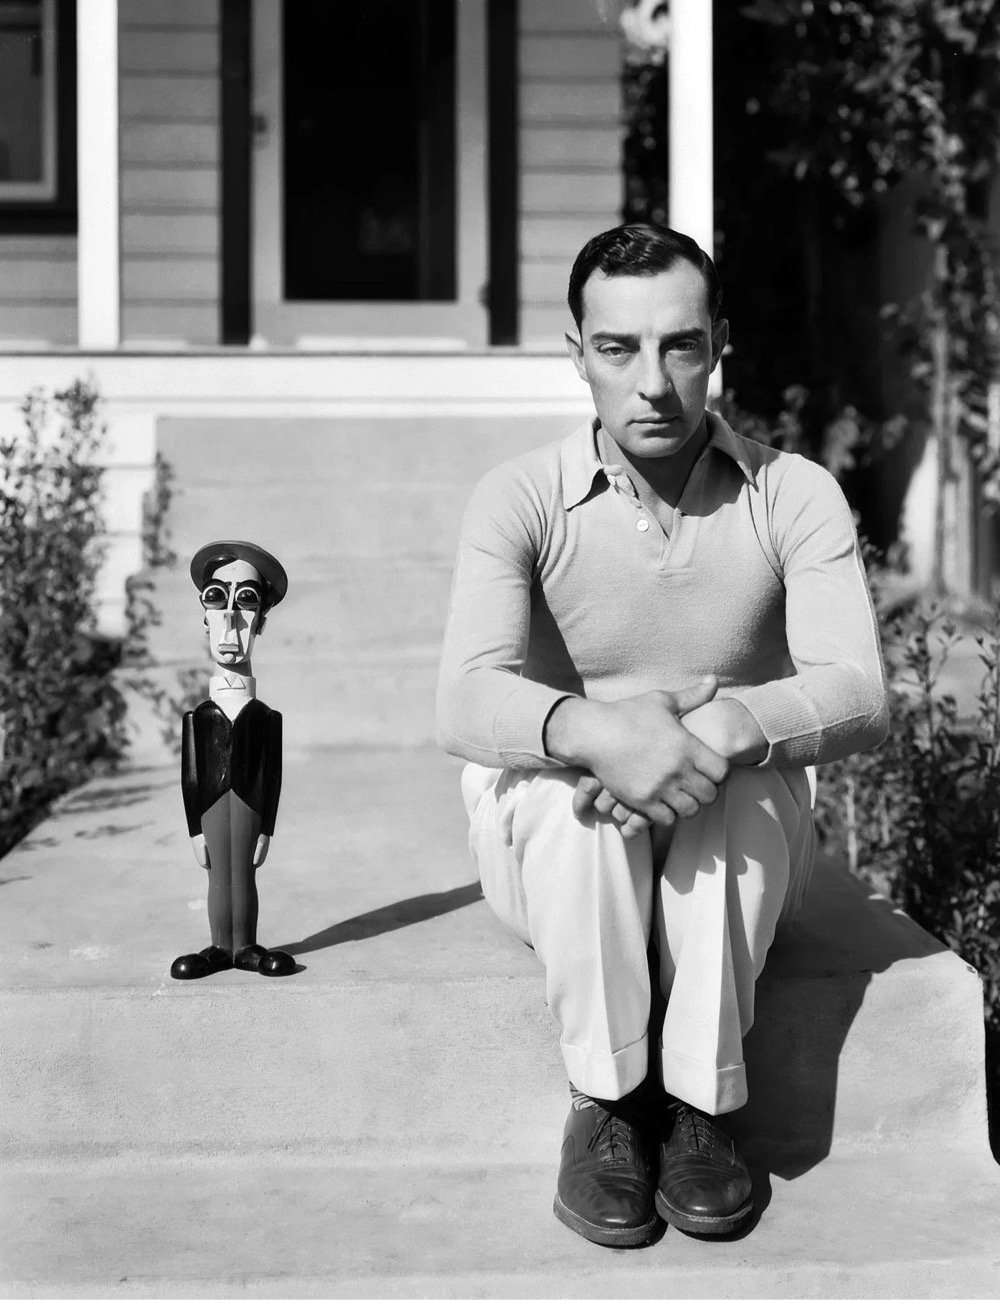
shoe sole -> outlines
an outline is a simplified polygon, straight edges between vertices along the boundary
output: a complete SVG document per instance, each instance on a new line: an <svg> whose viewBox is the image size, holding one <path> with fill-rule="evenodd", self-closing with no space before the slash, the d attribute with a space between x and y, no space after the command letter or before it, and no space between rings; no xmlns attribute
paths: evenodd
<svg viewBox="0 0 1000 1300"><path fill-rule="evenodd" d="M658 1216L654 1213L646 1224L631 1228L608 1228L593 1224L575 1213L564 1204L557 1193L553 1206L555 1216L564 1225L593 1243L611 1247L634 1247L646 1245L652 1238L658 1226Z"/></svg>
<svg viewBox="0 0 1000 1300"><path fill-rule="evenodd" d="M655 1204L658 1215L673 1227L692 1233L704 1235L722 1235L735 1229L745 1222L751 1215L753 1210L753 1202L750 1198L732 1214L725 1216L698 1216L685 1213L673 1207L658 1189L655 1195Z"/></svg>

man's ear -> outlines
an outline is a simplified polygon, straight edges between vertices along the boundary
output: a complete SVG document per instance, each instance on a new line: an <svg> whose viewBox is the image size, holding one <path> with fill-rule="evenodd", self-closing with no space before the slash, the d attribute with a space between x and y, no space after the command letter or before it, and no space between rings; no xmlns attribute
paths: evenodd
<svg viewBox="0 0 1000 1300"><path fill-rule="evenodd" d="M582 342L579 338L567 331L565 335L568 352L579 376L584 382L588 382L584 362Z"/></svg>
<svg viewBox="0 0 1000 1300"><path fill-rule="evenodd" d="M729 338L729 324L727 318L720 318L713 324L712 333L712 371L718 365Z"/></svg>

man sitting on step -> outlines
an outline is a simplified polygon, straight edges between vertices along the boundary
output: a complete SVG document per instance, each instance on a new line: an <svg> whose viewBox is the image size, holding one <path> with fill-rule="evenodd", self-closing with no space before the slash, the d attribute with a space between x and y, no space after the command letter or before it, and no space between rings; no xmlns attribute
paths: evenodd
<svg viewBox="0 0 1000 1300"><path fill-rule="evenodd" d="M879 640L849 507L832 476L812 462L739 437L706 407L709 379L729 336L715 266L693 240L669 230L629 224L598 235L578 255L570 277L569 303L579 334L567 336L572 361L592 393L597 418L565 439L496 467L477 484L464 520L442 661L438 705L439 741L467 761L462 787L486 900L545 965L548 1003L558 1024L571 1093L555 1201L559 1220L594 1242L613 1246L644 1245L657 1230L658 1216L692 1233L729 1233L752 1212L751 1181L743 1158L717 1118L748 1100L741 1041L753 1021L754 987L779 923L795 911L808 880L814 847L808 767L879 744L887 732L886 698ZM651 964L667 1005L650 1067Z"/></svg>

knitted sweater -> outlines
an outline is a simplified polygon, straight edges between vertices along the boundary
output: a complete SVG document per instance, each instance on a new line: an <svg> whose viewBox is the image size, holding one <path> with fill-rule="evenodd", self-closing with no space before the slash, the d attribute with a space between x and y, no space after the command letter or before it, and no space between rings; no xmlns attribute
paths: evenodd
<svg viewBox="0 0 1000 1300"><path fill-rule="evenodd" d="M755 717L769 745L762 766L799 766L830 761L881 743L887 732L886 691L878 632L849 507L831 474L801 456L777 451L736 435L719 417L709 413L709 437L679 500L669 538L652 515L603 468L597 449L595 424L494 468L475 487L463 522L440 672L437 715L439 743L450 752L487 766L529 768L560 766L544 752L543 729L554 704L571 694L608 702L656 689L683 689L711 672L720 679L719 695L738 698Z"/></svg>

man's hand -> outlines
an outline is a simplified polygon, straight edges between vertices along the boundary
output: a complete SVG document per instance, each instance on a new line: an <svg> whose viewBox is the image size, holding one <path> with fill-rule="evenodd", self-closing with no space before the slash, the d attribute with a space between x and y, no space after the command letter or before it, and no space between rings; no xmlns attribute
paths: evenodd
<svg viewBox="0 0 1000 1300"><path fill-rule="evenodd" d="M199 865L206 869L210 869L210 863L206 840L204 834L198 834L191 837L191 843L195 858Z"/></svg>
<svg viewBox="0 0 1000 1300"><path fill-rule="evenodd" d="M718 688L715 677L679 692L656 691L612 703L601 703L573 697L560 702L550 715L545 732L546 752L569 765L586 768L601 786L591 801L598 812L605 810L635 835L652 821L670 827L678 817L690 817L715 799L718 786L728 774L728 763L678 722L679 715L709 703ZM573 800L578 815L591 802L587 785Z"/></svg>
<svg viewBox="0 0 1000 1300"><path fill-rule="evenodd" d="M253 859L253 865L256 869L261 866L266 858L269 846L270 838L267 834L261 833L258 837Z"/></svg>
<svg viewBox="0 0 1000 1300"><path fill-rule="evenodd" d="M765 758L769 747L765 736L755 717L737 698L713 699L686 713L682 724L689 732L730 762L739 765L757 764Z"/></svg>
<svg viewBox="0 0 1000 1300"><path fill-rule="evenodd" d="M759 762L766 756L768 745L760 726L746 707L736 699L712 699L688 711L683 719L683 726L730 763L747 765ZM617 800L594 775L584 775L579 779L573 803L575 816L582 817L591 808L600 815L609 816L619 824L624 838L632 838L649 828L650 820Z"/></svg>

